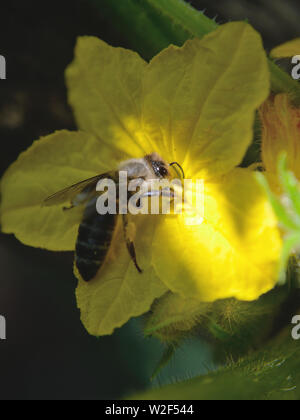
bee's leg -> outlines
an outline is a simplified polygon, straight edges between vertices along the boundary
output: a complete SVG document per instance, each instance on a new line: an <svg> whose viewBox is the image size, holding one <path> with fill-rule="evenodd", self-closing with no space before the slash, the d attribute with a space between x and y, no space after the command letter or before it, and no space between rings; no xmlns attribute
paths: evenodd
<svg viewBox="0 0 300 420"><path fill-rule="evenodd" d="M128 231L127 233L128 224L128 220L127 215L124 214L123 217L123 230L126 243L127 249L131 258L135 265L139 273L142 273L142 269L139 266L137 262L135 249L133 241L128 237Z"/></svg>
<svg viewBox="0 0 300 420"><path fill-rule="evenodd" d="M174 191L170 190L160 190L156 191L148 191L142 194L138 200L137 203L137 204L140 208L141 199L149 197L164 197L168 198L172 201L173 201L175 196Z"/></svg>
<svg viewBox="0 0 300 420"><path fill-rule="evenodd" d="M157 191L148 191L142 194L140 198L153 197L168 197L166 198L174 199L175 196L174 191L170 190L159 190Z"/></svg>

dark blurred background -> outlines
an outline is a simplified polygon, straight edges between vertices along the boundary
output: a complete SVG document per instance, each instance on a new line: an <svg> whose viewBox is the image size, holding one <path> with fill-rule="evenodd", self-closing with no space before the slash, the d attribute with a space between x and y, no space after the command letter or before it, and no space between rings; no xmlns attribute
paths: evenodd
<svg viewBox="0 0 300 420"><path fill-rule="evenodd" d="M97 339L88 335L80 322L74 294L76 282L72 274L72 255L68 253L52 253L24 246L12 236L0 234L0 315L5 315L7 322L7 341L0 341L0 399L117 399L152 385L149 378L162 353L162 345L153 339L143 339L138 320L134 320L111 336ZM64 69L72 59L76 37L80 35L95 35L116 46L131 47L125 33L112 21L107 18L99 0L97 8L94 2L87 0L57 1L45 2L29 0L25 2L11 0L1 4L0 53L7 59L7 80L0 80L0 177L5 170L34 140L55 130L76 128L71 111L67 105L64 81ZM208 0L195 0L190 2L200 10L206 9L206 14L221 23L245 18L262 33L267 50L281 43L300 35L300 11L299 0ZM185 343L168 368L164 369L154 384L169 382L203 372L214 367L210 357L209 348L205 343L195 339Z"/></svg>

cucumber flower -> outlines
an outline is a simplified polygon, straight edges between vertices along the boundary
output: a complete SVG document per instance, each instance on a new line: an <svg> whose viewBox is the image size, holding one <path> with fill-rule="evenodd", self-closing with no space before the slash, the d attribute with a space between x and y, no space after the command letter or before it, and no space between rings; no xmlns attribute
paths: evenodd
<svg viewBox="0 0 300 420"><path fill-rule="evenodd" d="M185 301L209 302L230 297L246 300L254 300L274 287L277 281L278 266L281 244L275 217L264 193L250 170L238 167L253 137L253 125L256 111L269 95L269 74L266 55L259 35L249 24L237 22L224 25L202 39L189 40L183 47L170 46L147 63L137 53L119 48L114 48L93 37L80 37L76 46L75 59L66 72L69 101L74 111L79 132L60 131L38 140L13 163L2 179L1 223L4 232L13 234L25 244L55 251L74 251L78 229L84 209L80 206L63 213L62 206L40 207L45 198L63 188L93 176L115 169L125 159L142 157L155 151L167 162L177 161L184 169L186 178L204 181L204 216L191 222L188 215L133 215L134 239L138 263L144 272L138 273L128 254L120 225L116 230L105 264L91 282L86 283L79 279L76 295L83 322L89 333L96 335L110 334L131 318L147 312L155 301L170 291Z"/></svg>

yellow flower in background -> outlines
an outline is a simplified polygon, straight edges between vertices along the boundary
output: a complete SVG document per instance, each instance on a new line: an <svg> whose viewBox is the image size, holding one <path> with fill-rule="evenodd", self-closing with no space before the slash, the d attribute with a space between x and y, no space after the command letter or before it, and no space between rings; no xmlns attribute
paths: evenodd
<svg viewBox="0 0 300 420"><path fill-rule="evenodd" d="M284 58L291 57L296 55L300 55L300 38L296 38L278 46L273 49L270 54L273 58Z"/></svg>
<svg viewBox="0 0 300 420"><path fill-rule="evenodd" d="M279 180L277 170L279 157L282 152L286 152L289 168L296 176L300 181L300 109L292 105L290 96L286 94L280 94L269 98L263 105L260 110L260 116L262 124L262 159L266 169L266 175L274 192L280 192ZM300 38L296 38L278 46L273 49L270 54L272 57L277 59L298 56L300 57Z"/></svg>
<svg viewBox="0 0 300 420"><path fill-rule="evenodd" d="M265 170L264 175L258 174L260 182L268 194L279 221L284 241L282 251L280 266L280 275L279 284L283 284L287 281L286 271L288 264L289 258L292 254L296 262L298 260L299 236L299 198L300 165L300 109L295 107L292 103L288 94L280 94L269 98L260 109L260 117L262 125L262 159Z"/></svg>
<svg viewBox="0 0 300 420"><path fill-rule="evenodd" d="M294 173L298 180L300 180L300 110L292 105L287 94L280 94L269 98L260 109L260 116L262 124L262 160L266 170L265 174L273 191L277 193L282 193L279 182L278 165L278 159L282 152L286 152L288 168Z"/></svg>
<svg viewBox="0 0 300 420"><path fill-rule="evenodd" d="M114 48L93 37L78 38L74 61L67 70L66 75L70 103L74 111L80 132L62 131L38 140L8 169L1 182L2 199L1 212L2 230L7 233L14 233L24 244L58 251L74 250L77 233L83 209L79 207L64 213L60 206L42 208L41 203L47 196L67 186L114 168L124 159L142 157L148 153L157 152L168 162L177 161L183 166L187 178L204 180L204 221L198 224L187 223L186 215L159 216L143 215L135 217L136 228L135 243L139 264L143 269L143 274L138 273L129 257L120 228L117 233L105 266L89 284L79 280L77 299L84 325L91 334L98 335L110 334L130 318L147 312L154 301L170 290L184 300L192 298L199 302L234 297L244 300L254 300L276 285L281 242L274 217L266 197L249 169L237 168L252 140L255 111L267 98L269 91L269 75L267 61L259 35L247 23L229 23L203 38L189 41L181 48L171 46L160 53L148 64L135 53L119 48Z"/></svg>

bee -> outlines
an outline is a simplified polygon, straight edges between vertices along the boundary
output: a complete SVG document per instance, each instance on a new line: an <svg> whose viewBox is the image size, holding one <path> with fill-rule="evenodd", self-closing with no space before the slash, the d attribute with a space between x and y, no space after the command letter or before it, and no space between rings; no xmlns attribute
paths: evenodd
<svg viewBox="0 0 300 420"><path fill-rule="evenodd" d="M166 179L171 178L170 169L173 165L177 165L181 170L184 178L183 170L177 162L167 163L156 153L152 153L142 158L123 161L116 170L101 174L68 187L52 195L44 200L43 205L48 206L63 204L67 201L71 202L71 207L63 207L63 210L69 210L79 205L84 205L84 213L79 228L76 242L74 263L82 279L87 282L91 281L96 275L103 265L111 245L113 236L117 223L118 214L108 214L102 215L97 212L96 203L99 196L96 186L100 180L108 179L113 180L118 187L119 179L119 172L123 171L127 173L128 183L133 180L140 180L145 182L149 182L155 179ZM123 220L123 229L127 250L138 272L142 274L142 270L138 264L134 244L128 235L128 220L127 215L122 214ZM151 191L145 195L149 196L154 193Z"/></svg>

